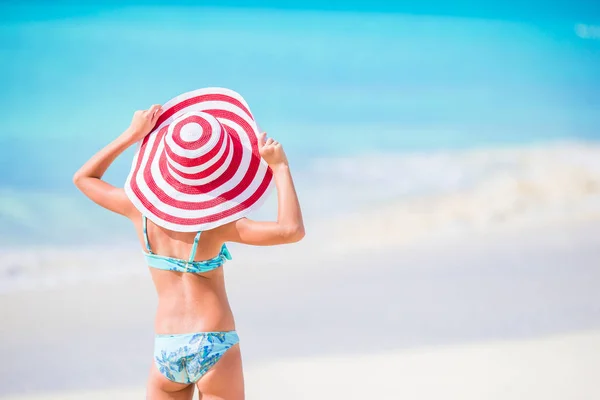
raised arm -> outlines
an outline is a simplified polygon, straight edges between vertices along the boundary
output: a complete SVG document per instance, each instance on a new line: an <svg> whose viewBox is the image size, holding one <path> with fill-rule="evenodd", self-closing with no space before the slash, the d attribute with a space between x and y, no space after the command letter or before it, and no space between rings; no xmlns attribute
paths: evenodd
<svg viewBox="0 0 600 400"><path fill-rule="evenodd" d="M271 139L265 141L267 133L262 133L259 139L260 154L272 169L278 197L278 216L276 222L267 222L255 221L245 218L238 220L234 223L228 225L226 235L228 241L237 242L252 245L261 245L265 246L290 243L300 241L304 236L304 228L301 210L290 171L288 161L281 144Z"/></svg>
<svg viewBox="0 0 600 400"><path fill-rule="evenodd" d="M130 127L116 139L89 159L73 176L73 181L76 187L85 195L97 204L109 210L129 217L134 214L135 209L122 188L116 188L101 179L104 174L113 161L129 147L146 136L153 128L162 110L158 104L147 110L137 111L134 115Z"/></svg>

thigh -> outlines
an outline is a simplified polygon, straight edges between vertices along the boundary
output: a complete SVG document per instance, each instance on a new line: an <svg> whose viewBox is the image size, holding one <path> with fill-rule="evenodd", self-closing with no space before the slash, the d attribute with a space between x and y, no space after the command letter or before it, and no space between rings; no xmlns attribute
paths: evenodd
<svg viewBox="0 0 600 400"><path fill-rule="evenodd" d="M225 352L219 361L198 381L197 386L199 390L201 400L244 400L244 383L241 354L239 344L236 344Z"/></svg>
<svg viewBox="0 0 600 400"><path fill-rule="evenodd" d="M194 390L194 385L188 384L184 384L171 381L162 375L158 370L153 360L148 382L146 400L190 400L193 398Z"/></svg>

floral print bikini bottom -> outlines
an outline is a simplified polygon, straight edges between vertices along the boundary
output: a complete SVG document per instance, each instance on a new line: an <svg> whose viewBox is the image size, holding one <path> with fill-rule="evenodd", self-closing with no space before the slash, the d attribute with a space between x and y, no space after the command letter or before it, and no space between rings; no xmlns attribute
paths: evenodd
<svg viewBox="0 0 600 400"><path fill-rule="evenodd" d="M226 351L239 342L239 337L235 331L227 332L210 332L183 334L158 334L155 338L155 344L154 357L157 368L161 374L172 381L180 383L195 383L213 366L215 365Z"/></svg>

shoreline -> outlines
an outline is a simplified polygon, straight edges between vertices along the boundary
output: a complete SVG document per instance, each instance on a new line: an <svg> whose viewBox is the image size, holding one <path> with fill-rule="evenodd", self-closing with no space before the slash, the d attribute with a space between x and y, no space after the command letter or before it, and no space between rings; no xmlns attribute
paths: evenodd
<svg viewBox="0 0 600 400"><path fill-rule="evenodd" d="M560 232L579 229L593 230L600 225L600 211L574 213L568 217L562 216L540 219L515 218L489 225L471 225L456 229L440 224L437 231L425 226L420 230L412 225L402 226L395 232L387 221L381 218L382 211L373 211L369 213L351 215L341 218L334 218L312 224L309 234L302 243L265 249L244 246L234 243L230 244L235 259L227 263L234 268L241 264L273 263L288 262L290 257L295 259L292 263L299 262L309 253L322 260L333 261L338 257L360 256L369 252L404 252L431 246L447 246L480 240L506 240L525 232L533 232L541 234L562 235L564 241L569 239ZM4 262L5 277L0 280L0 296L13 293L51 290L55 288L68 287L92 281L108 283L113 280L147 276L147 271L138 241L120 245L48 246L25 247L17 249L0 249L0 266ZM391 206L390 213L395 220L406 215L406 209ZM50 264L59 264L59 268L48 268ZM584 236L573 240L586 240ZM11 265L11 260L19 261ZM372 232L381 232L378 236Z"/></svg>
<svg viewBox="0 0 600 400"><path fill-rule="evenodd" d="M311 224L326 228L330 222L346 226L350 220L374 220L387 231L396 227L403 228L404 237L448 231L490 228L497 224L523 219L543 222L549 219L580 218L587 214L600 214L600 142L575 140L515 145L504 148L490 147L429 151L380 151L311 159L294 168L294 176L306 216L312 216ZM0 242L6 243L0 252L7 247L22 250L21 244L52 243L56 246L91 243L134 243L130 225L120 217L95 207L72 188L65 192L31 191L0 187L0 221L7 222L0 227ZM276 198L272 195L264 206L252 216L262 219L275 217ZM71 232L71 237L65 237L63 232Z"/></svg>

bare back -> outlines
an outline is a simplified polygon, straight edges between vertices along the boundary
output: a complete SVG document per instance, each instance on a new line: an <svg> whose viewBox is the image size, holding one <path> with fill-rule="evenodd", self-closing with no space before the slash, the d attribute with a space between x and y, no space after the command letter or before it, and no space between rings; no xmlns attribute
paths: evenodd
<svg viewBox="0 0 600 400"><path fill-rule="evenodd" d="M155 332L160 333L173 333L203 331L226 331L235 329L234 320L226 294L223 266L205 273L190 273L162 270L154 268L149 268L158 296L158 306L155 322ZM183 233L168 230L148 221L147 230L148 239L154 253L164 256L187 260L194 241L195 233L191 232ZM223 231L227 229L227 224L202 233L198 245L194 261L210 260L218 254L224 242ZM145 244L140 217L133 219L136 230L142 249L145 249Z"/></svg>

